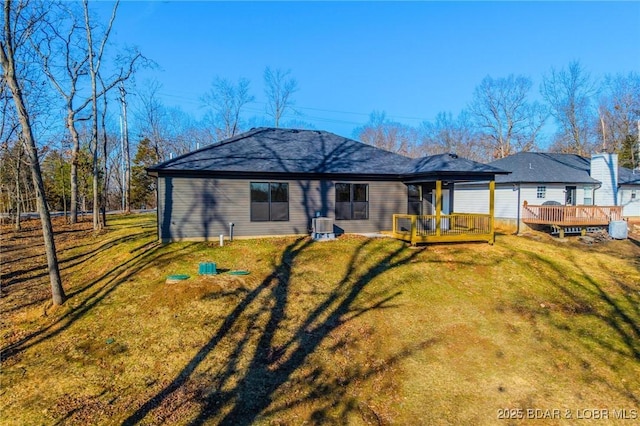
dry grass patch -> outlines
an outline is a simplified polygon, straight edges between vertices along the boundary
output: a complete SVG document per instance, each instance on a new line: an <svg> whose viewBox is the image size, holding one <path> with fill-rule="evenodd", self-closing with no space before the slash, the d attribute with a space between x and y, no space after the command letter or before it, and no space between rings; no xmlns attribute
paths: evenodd
<svg viewBox="0 0 640 426"><path fill-rule="evenodd" d="M640 395L640 297L639 246L630 240L586 246L573 239L564 244L539 233L528 237L500 236L494 246L483 244L439 245L413 249L398 241L350 236L317 244L305 238L240 240L219 248L215 243L178 243L162 245L155 242L155 218L151 216L114 217L108 230L96 236L82 223L74 227L57 225L60 255L69 301L55 310L49 303L41 247L29 241L38 241L37 226L18 235L2 228L2 361L0 407L4 424L316 424L496 424L499 408L574 410L594 408L638 410ZM250 276L197 276L199 262L216 262L219 270L249 269ZM173 284L164 283L169 274L190 274L189 280Z"/></svg>

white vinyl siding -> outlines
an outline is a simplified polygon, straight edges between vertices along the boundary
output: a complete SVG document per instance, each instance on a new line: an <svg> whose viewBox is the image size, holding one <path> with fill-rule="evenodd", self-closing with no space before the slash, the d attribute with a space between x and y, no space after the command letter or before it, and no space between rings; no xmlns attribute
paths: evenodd
<svg viewBox="0 0 640 426"><path fill-rule="evenodd" d="M480 182L478 183L456 183L454 186L454 193L453 198L454 202L453 211L455 213L468 213L489 214L489 186L488 182ZM498 191L496 188L496 213L498 208L497 203L498 199L497 195Z"/></svg>
<svg viewBox="0 0 640 426"><path fill-rule="evenodd" d="M623 217L640 217L640 185L626 185L619 188L620 205L623 206Z"/></svg>
<svg viewBox="0 0 640 426"><path fill-rule="evenodd" d="M601 182L599 187L594 194L594 205L609 206L620 205L617 192L618 192L617 184L618 180L617 154L593 154L591 161L591 169L590 173L591 177Z"/></svg>
<svg viewBox="0 0 640 426"><path fill-rule="evenodd" d="M557 202L564 206L566 199L566 186L576 186L569 184L545 184L545 198L541 199L537 198L538 188L541 185L533 184L521 184L521 199L523 203L525 200L532 205L541 205L546 202ZM583 193L577 191L576 198L576 204L583 204L584 198Z"/></svg>
<svg viewBox="0 0 640 426"><path fill-rule="evenodd" d="M495 192L495 219L518 219L518 209L521 209L524 202L533 205L540 205L545 202L554 201L564 205L566 184L545 184L545 199L537 199L539 185L534 183L530 184L523 184L519 185L520 199L518 204L518 185L508 184L497 184ZM455 184L454 200L455 206L454 211L458 213L489 213L489 193L488 184ZM577 205L584 204L584 191L577 191Z"/></svg>
<svg viewBox="0 0 640 426"><path fill-rule="evenodd" d="M470 213L489 214L489 199L488 184L484 183L485 184L456 184L454 188L454 202L453 211L456 213Z"/></svg>

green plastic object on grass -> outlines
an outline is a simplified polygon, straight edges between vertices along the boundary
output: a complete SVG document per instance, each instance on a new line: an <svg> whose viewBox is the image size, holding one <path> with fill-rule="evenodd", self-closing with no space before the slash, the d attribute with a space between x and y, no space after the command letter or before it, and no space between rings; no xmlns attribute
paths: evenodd
<svg viewBox="0 0 640 426"><path fill-rule="evenodd" d="M234 270L227 272L231 275L247 275L251 272L244 270Z"/></svg>
<svg viewBox="0 0 640 426"><path fill-rule="evenodd" d="M177 274L173 275L169 275L167 278L167 280L175 281L179 281L188 279L189 277L189 275L183 274Z"/></svg>
<svg viewBox="0 0 640 426"><path fill-rule="evenodd" d="M204 263L200 263L199 266L199 275L215 275L217 274L216 263L210 262L206 262Z"/></svg>

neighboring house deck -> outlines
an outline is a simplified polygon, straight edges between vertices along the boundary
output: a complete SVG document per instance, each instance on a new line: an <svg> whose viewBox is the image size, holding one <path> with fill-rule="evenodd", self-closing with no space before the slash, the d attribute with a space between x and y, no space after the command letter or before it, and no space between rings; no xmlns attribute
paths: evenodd
<svg viewBox="0 0 640 426"><path fill-rule="evenodd" d="M633 170L618 166L617 154L600 153L594 154L588 158L571 154L523 152L493 162L489 165L511 172L507 175L497 175L495 183L495 219L499 226L514 229L518 232L529 225L548 225L561 234L566 230L585 232L587 226L607 226L610 221L640 217L640 170ZM486 189L475 182L456 184L456 197L454 209L456 213L474 212L489 213L489 207L486 201Z"/></svg>
<svg viewBox="0 0 640 426"><path fill-rule="evenodd" d="M584 236L586 232L587 227L602 226L606 226L612 221L617 221L622 220L622 206L589 206L551 205L530 205L525 202L522 209L523 214L522 221L527 224L546 225L558 230L562 238L566 230L572 228L579 229Z"/></svg>

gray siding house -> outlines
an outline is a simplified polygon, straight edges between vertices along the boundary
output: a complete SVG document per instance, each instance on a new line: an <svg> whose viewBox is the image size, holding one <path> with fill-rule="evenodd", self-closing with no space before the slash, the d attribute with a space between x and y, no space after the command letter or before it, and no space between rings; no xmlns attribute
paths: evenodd
<svg viewBox="0 0 640 426"><path fill-rule="evenodd" d="M158 179L158 231L160 240L164 242L183 240L216 240L221 234L228 235L232 223L234 236L245 237L309 234L313 217L327 217L333 219L335 233L366 233L392 230L394 214L416 213L421 214L432 208L436 182L473 181L493 181L502 170L447 154L417 159L412 159L324 131L266 128L258 128L151 167L146 171Z"/></svg>

